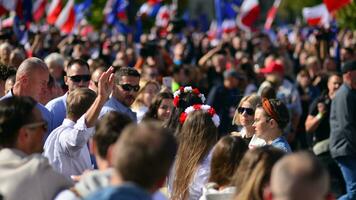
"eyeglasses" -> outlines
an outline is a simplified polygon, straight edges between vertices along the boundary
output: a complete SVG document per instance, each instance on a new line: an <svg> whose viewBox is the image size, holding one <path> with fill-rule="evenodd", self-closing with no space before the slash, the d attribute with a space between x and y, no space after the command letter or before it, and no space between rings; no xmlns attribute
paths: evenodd
<svg viewBox="0 0 356 200"><path fill-rule="evenodd" d="M48 124L47 121L42 121L40 122L36 122L24 125L23 127L26 128L31 129L35 129L39 127L40 127L44 130L43 131L47 132L48 128Z"/></svg>
<svg viewBox="0 0 356 200"><path fill-rule="evenodd" d="M134 86L129 84L119 84L123 90L128 91L133 91L138 92L139 91L140 87L139 85Z"/></svg>
<svg viewBox="0 0 356 200"><path fill-rule="evenodd" d="M82 81L84 82L88 82L90 79L90 75L77 75L73 76L68 76L73 82L77 82L78 83Z"/></svg>
<svg viewBox="0 0 356 200"><path fill-rule="evenodd" d="M245 114L252 115L254 114L254 109L250 108L240 107L238 108L238 112L239 114L243 114L245 112L247 113Z"/></svg>

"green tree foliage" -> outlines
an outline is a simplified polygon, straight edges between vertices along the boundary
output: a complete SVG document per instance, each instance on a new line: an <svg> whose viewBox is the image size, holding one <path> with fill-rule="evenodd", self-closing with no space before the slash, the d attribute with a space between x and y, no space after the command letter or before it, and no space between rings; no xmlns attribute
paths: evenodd
<svg viewBox="0 0 356 200"><path fill-rule="evenodd" d="M352 3L344 7L338 11L337 10L336 18L339 25L343 28L347 28L351 29L356 30L356 3L354 0Z"/></svg>

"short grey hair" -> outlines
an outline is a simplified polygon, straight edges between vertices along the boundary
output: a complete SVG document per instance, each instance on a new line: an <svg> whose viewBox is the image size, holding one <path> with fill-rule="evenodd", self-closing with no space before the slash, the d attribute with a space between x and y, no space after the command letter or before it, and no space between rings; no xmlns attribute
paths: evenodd
<svg viewBox="0 0 356 200"><path fill-rule="evenodd" d="M64 66L64 58L61 54L57 53L52 53L48 55L44 60L48 67L52 66L53 65L61 67L63 70Z"/></svg>

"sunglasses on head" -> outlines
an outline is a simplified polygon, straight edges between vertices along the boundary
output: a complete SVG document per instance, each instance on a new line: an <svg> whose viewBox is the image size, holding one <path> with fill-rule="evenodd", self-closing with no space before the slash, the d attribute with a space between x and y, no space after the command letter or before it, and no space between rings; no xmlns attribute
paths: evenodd
<svg viewBox="0 0 356 200"><path fill-rule="evenodd" d="M134 86L129 84L119 84L123 90L128 91L133 91L138 92L139 91L140 87L139 85Z"/></svg>
<svg viewBox="0 0 356 200"><path fill-rule="evenodd" d="M238 108L238 112L239 114L243 114L245 112L247 113L245 114L252 115L254 114L254 109L250 108L240 107Z"/></svg>
<svg viewBox="0 0 356 200"><path fill-rule="evenodd" d="M73 82L77 82L77 83L82 81L84 82L88 82L90 79L90 75L77 75L73 76L68 76Z"/></svg>

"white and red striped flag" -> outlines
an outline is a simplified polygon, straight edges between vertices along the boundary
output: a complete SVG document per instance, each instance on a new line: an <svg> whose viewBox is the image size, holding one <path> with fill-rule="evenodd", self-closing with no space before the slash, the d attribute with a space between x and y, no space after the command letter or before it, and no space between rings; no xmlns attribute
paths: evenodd
<svg viewBox="0 0 356 200"><path fill-rule="evenodd" d="M33 18L35 22L39 21L42 17L44 15L47 2L47 0L36 0L33 5L32 10L32 12Z"/></svg>
<svg viewBox="0 0 356 200"><path fill-rule="evenodd" d="M55 24L62 32L67 34L72 32L73 29L75 24L75 15L74 4L74 0L69 0L64 8L58 17L57 22L56 20Z"/></svg>
<svg viewBox="0 0 356 200"><path fill-rule="evenodd" d="M331 13L340 9L348 4L349 4L353 1L351 0L323 0L323 1L327 8L330 13Z"/></svg>
<svg viewBox="0 0 356 200"><path fill-rule="evenodd" d="M325 5L326 4L319 4L319 5L312 7L307 7L302 9L303 16L305 20L308 24L313 26L320 25L328 25L331 19L331 17Z"/></svg>
<svg viewBox="0 0 356 200"><path fill-rule="evenodd" d="M170 21L172 14L172 10L169 5L165 5L161 7L160 8L156 16L156 20L155 22L156 26L163 27L167 27Z"/></svg>
<svg viewBox="0 0 356 200"><path fill-rule="evenodd" d="M264 26L265 30L267 30L271 29L272 25L278 10L281 0L275 0L273 5L269 10L267 15L265 24Z"/></svg>
<svg viewBox="0 0 356 200"><path fill-rule="evenodd" d="M254 22L258 19L260 12L259 0L244 0L242 4L240 9L239 14L237 17L237 25L242 29L246 31L251 31L252 26Z"/></svg>
<svg viewBox="0 0 356 200"><path fill-rule="evenodd" d="M52 0L51 4L50 4L48 9L47 12L47 23L52 25L53 24L57 21L57 19L61 12L62 8L62 3L61 1L63 0Z"/></svg>

